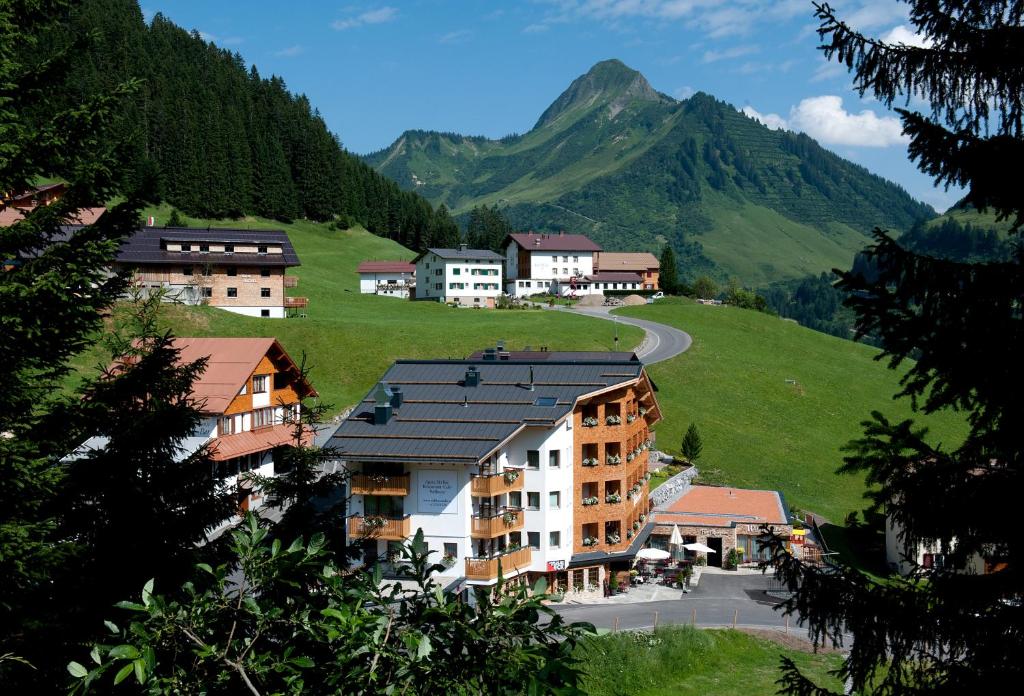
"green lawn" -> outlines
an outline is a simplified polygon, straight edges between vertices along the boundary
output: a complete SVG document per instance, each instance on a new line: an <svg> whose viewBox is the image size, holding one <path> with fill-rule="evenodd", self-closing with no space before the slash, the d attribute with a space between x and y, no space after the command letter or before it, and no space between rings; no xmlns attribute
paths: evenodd
<svg viewBox="0 0 1024 696"><path fill-rule="evenodd" d="M411 259L415 254L395 243L360 230L332 231L327 225L303 221L287 225L272 221L248 218L239 222L190 220L191 224L286 229L303 265L288 271L300 281L288 294L311 298L307 318L272 320L247 317L212 308L168 307L163 316L177 335L226 336L276 336L297 361L305 352L313 369L311 379L323 399L332 404L335 413L358 401L394 360L400 358L459 358L504 339L510 348L545 345L552 349L612 350L615 330L611 322L558 312L535 310L493 310L455 309L432 302L417 302L359 294L356 267L361 260ZM642 338L642 330L618 326L623 346L637 346ZM77 360L79 367L92 367L103 357L95 350ZM149 209L143 214L156 216L158 224L164 224L170 212L167 207Z"/></svg>
<svg viewBox="0 0 1024 696"><path fill-rule="evenodd" d="M677 454L683 434L691 421L697 424L704 442L703 454L696 466L713 479L739 486L782 490L788 504L819 513L839 523L849 511L864 508L863 483L858 477L834 475L843 458L838 448L861 433L859 424L875 408L893 418L910 416L911 410L906 400L893 401L892 396L898 389L898 375L873 359L877 349L822 334L765 314L730 307L698 305L683 299L669 298L655 304L615 310L623 314L666 323L687 331L695 340L689 352L649 368L656 385L665 420L656 427L658 448ZM951 444L964 432L962 421L949 414L920 421L931 426L933 439Z"/></svg>
<svg viewBox="0 0 1024 696"><path fill-rule="evenodd" d="M814 654L794 649L734 630L704 630L687 627L672 627L649 633L628 633L608 634L589 639L578 650L586 676L582 689L591 696L745 696L777 693L781 654L794 660L803 673L820 685L842 694L841 683L827 672L840 668L842 658L837 654Z"/></svg>

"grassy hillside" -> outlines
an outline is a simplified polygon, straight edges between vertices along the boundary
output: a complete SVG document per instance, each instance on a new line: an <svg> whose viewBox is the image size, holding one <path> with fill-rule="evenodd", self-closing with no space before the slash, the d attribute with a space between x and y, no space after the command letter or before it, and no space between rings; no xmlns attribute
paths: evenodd
<svg viewBox="0 0 1024 696"><path fill-rule="evenodd" d="M720 696L741 696L776 693L781 654L791 658L806 675L822 686L841 692L841 683L828 673L841 667L842 657L836 653L811 654L806 648L785 647L775 642L734 630L703 630L686 627L677 627L648 632L607 634L587 640L577 651L584 673L583 690L592 696L618 696L624 694L643 696L695 696L709 694Z"/></svg>
<svg viewBox="0 0 1024 696"><path fill-rule="evenodd" d="M288 272L299 277L298 287L288 293L311 298L307 318L278 320L251 318L212 308L168 306L163 316L177 335L276 336L296 360L305 352L313 368L312 379L323 400L332 403L336 412L358 401L396 358L458 358L504 339L511 348L546 345L552 349L605 350L613 349L613 326L606 321L554 312L456 309L430 302L413 302L359 294L356 270L359 261L371 259L412 259L413 253L395 243L360 230L333 231L323 224L301 221L286 225L272 221L248 218L240 222L189 220L196 225L286 228L303 265ZM641 330L619 326L622 346L635 346L643 339ZM102 357L98 350L78 359L81 367L93 367ZM168 218L169 208L145 210L162 224Z"/></svg>
<svg viewBox="0 0 1024 696"><path fill-rule="evenodd" d="M904 400L894 402L891 397L898 389L898 375L873 359L877 349L822 334L761 313L729 307L697 305L685 300L667 299L652 305L617 310L623 314L667 323L689 332L695 341L688 352L649 369L659 389L658 398L667 417L657 428L658 447L675 452L690 421L697 423L704 440L704 452L698 467L732 485L781 490L790 504L839 521L851 510L864 508L862 480L833 474L843 458L838 448L861 433L859 425L876 408L891 417L906 417L912 413ZM931 426L933 439L949 443L963 433L962 422L949 414L921 421Z"/></svg>

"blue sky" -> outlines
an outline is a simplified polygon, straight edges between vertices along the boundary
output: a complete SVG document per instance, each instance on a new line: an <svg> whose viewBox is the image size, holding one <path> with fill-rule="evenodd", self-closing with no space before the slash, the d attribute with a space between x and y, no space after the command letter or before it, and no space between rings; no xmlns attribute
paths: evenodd
<svg viewBox="0 0 1024 696"><path fill-rule="evenodd" d="M869 98L861 99L852 89L849 75L819 55L811 0L541 0L490 3L483 0L429 0L335 3L291 0L210 3L202 0L143 0L142 8L148 19L157 11L226 48L239 52L265 76L280 74L293 91L306 93L348 149L362 154L388 146L406 129L429 129L495 137L530 130L543 110L578 76L602 59L617 58L643 73L656 89L680 99L699 89L725 100L769 125L807 132L824 146L904 186L911 194L943 211L959 197L959 192L938 189L907 160L905 143L894 115ZM919 42L906 19L906 5L895 0L836 0L831 4L866 32L889 39Z"/></svg>

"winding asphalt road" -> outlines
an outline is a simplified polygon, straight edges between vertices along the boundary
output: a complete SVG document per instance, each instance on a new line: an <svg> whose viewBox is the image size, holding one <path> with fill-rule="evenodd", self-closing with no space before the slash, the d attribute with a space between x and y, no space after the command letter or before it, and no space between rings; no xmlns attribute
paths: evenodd
<svg viewBox="0 0 1024 696"><path fill-rule="evenodd" d="M647 365L658 363L676 356L688 350L692 343L692 337L685 332L670 326L652 321L610 314L612 307L576 307L564 311L581 314L637 327L645 330L645 338L635 353Z"/></svg>

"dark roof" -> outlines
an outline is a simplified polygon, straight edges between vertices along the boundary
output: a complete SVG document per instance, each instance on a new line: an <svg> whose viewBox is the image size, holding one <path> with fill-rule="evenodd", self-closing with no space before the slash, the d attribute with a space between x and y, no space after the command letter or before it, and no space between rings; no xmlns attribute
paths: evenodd
<svg viewBox="0 0 1024 696"><path fill-rule="evenodd" d="M494 351L497 358L502 360L525 361L529 362L550 361L607 362L637 361L638 359L634 352L592 351ZM484 359L485 351L476 351L466 359L479 361Z"/></svg>
<svg viewBox="0 0 1024 696"><path fill-rule="evenodd" d="M486 457L521 428L533 426L550 427L571 413L578 398L616 385L630 383L643 375L643 364L630 353L628 359L617 359L626 354L614 353L615 359L595 358L559 359L557 354L548 354L545 359L398 361L381 378L390 388L400 387L404 401L385 424L375 425L373 419L377 384L342 423L329 442L341 458L358 461L394 461L473 464ZM475 366L480 374L479 386L465 386L468 367ZM533 391L529 388L532 367Z"/></svg>
<svg viewBox="0 0 1024 696"><path fill-rule="evenodd" d="M117 258L117 262L128 265L166 265L188 263L211 263L237 265L280 266L288 267L301 265L286 232L282 230L245 230L225 228L171 228L145 227L140 229L123 243ZM232 253L212 252L207 253L167 251L164 247L167 242L257 244L281 245L283 254Z"/></svg>
<svg viewBox="0 0 1024 696"><path fill-rule="evenodd" d="M418 256L413 262L417 262L428 253L432 253L444 259L490 260L500 261L504 260L502 256L490 250L468 249L429 248Z"/></svg>
<svg viewBox="0 0 1024 696"><path fill-rule="evenodd" d="M642 278L637 273L621 272L603 272L592 275L584 276L585 280L591 282L634 282L638 283L642 282Z"/></svg>
<svg viewBox="0 0 1024 696"><path fill-rule="evenodd" d="M357 273L415 273L415 266L412 262L406 261L362 261L357 268Z"/></svg>
<svg viewBox="0 0 1024 696"><path fill-rule="evenodd" d="M602 247L597 244L584 235L576 234L549 234L528 232L530 233L515 233L508 235L505 242L514 241L527 250L552 251L601 251Z"/></svg>
<svg viewBox="0 0 1024 696"><path fill-rule="evenodd" d="M573 554L568 567L572 568L582 565L589 565L595 562L622 561L632 560L651 535L655 527L654 523L649 522L637 532L627 549L618 552L592 551Z"/></svg>

